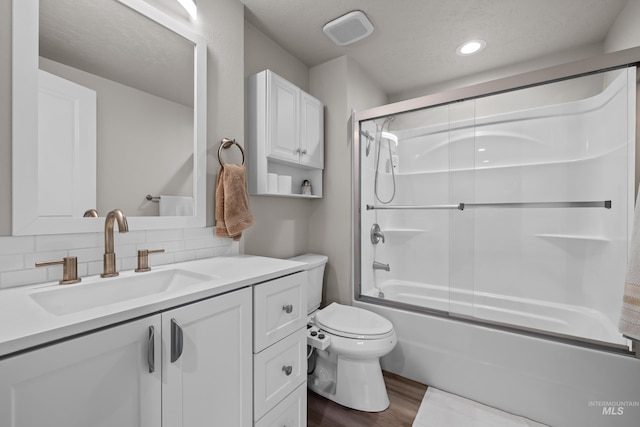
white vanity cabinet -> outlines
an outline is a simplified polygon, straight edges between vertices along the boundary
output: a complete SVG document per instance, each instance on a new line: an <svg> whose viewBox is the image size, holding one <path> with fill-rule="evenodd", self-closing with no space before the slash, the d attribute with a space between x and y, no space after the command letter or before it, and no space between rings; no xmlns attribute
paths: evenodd
<svg viewBox="0 0 640 427"><path fill-rule="evenodd" d="M0 361L0 425L10 427L62 426L67 427L104 426L135 427L155 427L161 425L161 370L160 347L161 315L156 315L23 353Z"/></svg>
<svg viewBox="0 0 640 427"><path fill-rule="evenodd" d="M249 192L254 195L277 194L281 196L311 197L300 193L300 186L303 180L309 180L313 188L312 197L322 197L322 172L324 165L324 106L320 101L270 70L266 70L249 77L247 90L248 98L249 142ZM292 194L278 193L268 187L268 173L292 176Z"/></svg>
<svg viewBox="0 0 640 427"><path fill-rule="evenodd" d="M175 427L215 426L252 426L252 336L251 287L162 313L162 336L163 393L162 398L163 425Z"/></svg>
<svg viewBox="0 0 640 427"><path fill-rule="evenodd" d="M254 286L253 290L254 324L253 355L254 371L254 424L259 427L276 426L306 426L306 380L307 376L306 347L306 331L307 315L306 310L307 272L301 272Z"/></svg>
<svg viewBox="0 0 640 427"><path fill-rule="evenodd" d="M252 288L244 288L103 330L67 340L0 360L0 425L15 427L55 426L74 427L99 426L138 427L223 425L228 426L252 426Z"/></svg>

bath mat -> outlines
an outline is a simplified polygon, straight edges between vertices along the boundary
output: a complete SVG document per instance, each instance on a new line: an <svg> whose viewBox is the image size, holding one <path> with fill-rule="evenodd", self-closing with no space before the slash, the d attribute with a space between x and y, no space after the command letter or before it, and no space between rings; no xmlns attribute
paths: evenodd
<svg viewBox="0 0 640 427"><path fill-rule="evenodd" d="M513 415L459 396L429 387L423 399L417 415L413 423L413 427L539 427L549 427L520 416Z"/></svg>

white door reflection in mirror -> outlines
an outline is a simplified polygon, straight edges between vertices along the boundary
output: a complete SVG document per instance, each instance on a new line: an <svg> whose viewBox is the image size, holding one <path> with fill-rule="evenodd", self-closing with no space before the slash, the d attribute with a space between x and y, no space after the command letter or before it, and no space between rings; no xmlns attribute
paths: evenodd
<svg viewBox="0 0 640 427"><path fill-rule="evenodd" d="M85 211L96 207L96 92L85 87L40 70L38 76L38 216L43 217L82 217Z"/></svg>

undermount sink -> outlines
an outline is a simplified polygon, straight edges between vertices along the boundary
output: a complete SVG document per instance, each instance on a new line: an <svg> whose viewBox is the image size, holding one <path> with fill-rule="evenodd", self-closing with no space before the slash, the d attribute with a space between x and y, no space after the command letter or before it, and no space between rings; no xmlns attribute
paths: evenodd
<svg viewBox="0 0 640 427"><path fill-rule="evenodd" d="M119 277L105 280L101 279L92 283L64 286L58 286L54 289L33 292L29 295L36 303L49 312L56 315L64 315L143 297L158 294L182 287L210 281L216 277L209 276L179 269L171 269L131 276Z"/></svg>

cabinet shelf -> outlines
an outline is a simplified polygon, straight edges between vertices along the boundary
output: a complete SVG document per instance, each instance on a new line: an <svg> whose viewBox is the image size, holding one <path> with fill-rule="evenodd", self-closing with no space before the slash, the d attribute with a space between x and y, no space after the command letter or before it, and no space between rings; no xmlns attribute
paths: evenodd
<svg viewBox="0 0 640 427"><path fill-rule="evenodd" d="M322 177L324 165L324 106L320 101L286 80L269 70L265 70L248 78L247 93L249 132L249 157L248 186L250 195L262 195L274 197L315 198L322 198ZM276 192L269 184L268 173L292 177L292 194ZM306 180L311 182L313 196L298 194L301 183Z"/></svg>
<svg viewBox="0 0 640 427"><path fill-rule="evenodd" d="M280 193L264 193L259 195L262 195L260 196L281 197L297 198L306 199L321 199L322 197L323 196L317 195L312 195L296 194L290 193L292 194Z"/></svg>

